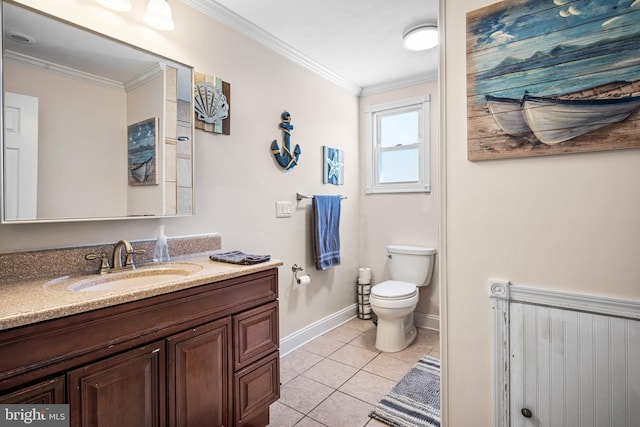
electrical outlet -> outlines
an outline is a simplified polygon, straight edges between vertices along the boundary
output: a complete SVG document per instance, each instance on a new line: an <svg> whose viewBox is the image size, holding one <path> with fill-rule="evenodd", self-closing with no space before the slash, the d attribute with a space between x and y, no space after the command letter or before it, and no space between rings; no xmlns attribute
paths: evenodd
<svg viewBox="0 0 640 427"><path fill-rule="evenodd" d="M276 218L287 218L292 216L292 203L287 201L277 201L276 204Z"/></svg>

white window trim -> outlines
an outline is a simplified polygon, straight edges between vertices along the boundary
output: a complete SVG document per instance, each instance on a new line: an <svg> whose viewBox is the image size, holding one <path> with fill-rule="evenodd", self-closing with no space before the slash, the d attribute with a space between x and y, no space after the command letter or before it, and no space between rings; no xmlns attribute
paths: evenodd
<svg viewBox="0 0 640 427"><path fill-rule="evenodd" d="M429 128L429 105L430 97L426 95L392 102L370 105L365 108L366 160L366 185L365 190L366 194L389 193L430 192L430 151ZM414 182L400 183L378 183L377 160L375 147L374 118L376 114L387 110L418 106L422 104L421 120L420 127L422 140L419 144L419 180Z"/></svg>

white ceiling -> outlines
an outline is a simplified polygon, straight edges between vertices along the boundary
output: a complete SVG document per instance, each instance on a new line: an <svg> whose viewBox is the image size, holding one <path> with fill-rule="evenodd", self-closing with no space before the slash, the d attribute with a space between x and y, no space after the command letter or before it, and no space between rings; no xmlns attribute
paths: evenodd
<svg viewBox="0 0 640 427"><path fill-rule="evenodd" d="M407 29L421 23L436 23L438 14L438 0L300 0L296 1L274 0L183 0L183 1L284 54L356 93L367 93L437 79L438 48L420 52L410 52L402 49L401 36Z"/></svg>

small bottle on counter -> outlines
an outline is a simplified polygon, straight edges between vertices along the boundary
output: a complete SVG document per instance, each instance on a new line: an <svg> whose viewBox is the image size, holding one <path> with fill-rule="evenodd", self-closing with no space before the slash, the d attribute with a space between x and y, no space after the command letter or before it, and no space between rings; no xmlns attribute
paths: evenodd
<svg viewBox="0 0 640 427"><path fill-rule="evenodd" d="M153 261L156 262L166 262L170 261L170 257L168 247L167 238L164 233L164 225L161 224L159 234L157 238L154 254Z"/></svg>

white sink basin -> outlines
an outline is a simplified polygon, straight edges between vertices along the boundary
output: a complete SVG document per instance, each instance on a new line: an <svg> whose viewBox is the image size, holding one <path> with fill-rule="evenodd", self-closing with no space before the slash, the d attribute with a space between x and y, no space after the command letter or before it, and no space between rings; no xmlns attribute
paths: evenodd
<svg viewBox="0 0 640 427"><path fill-rule="evenodd" d="M117 290L129 290L168 282L183 279L192 274L201 270L202 266L196 264L184 262L177 262L173 263L158 264L133 270L129 270L76 280L69 279L65 280L55 279L44 286L49 286L63 282L72 282L67 285L67 289L74 292L87 292Z"/></svg>

